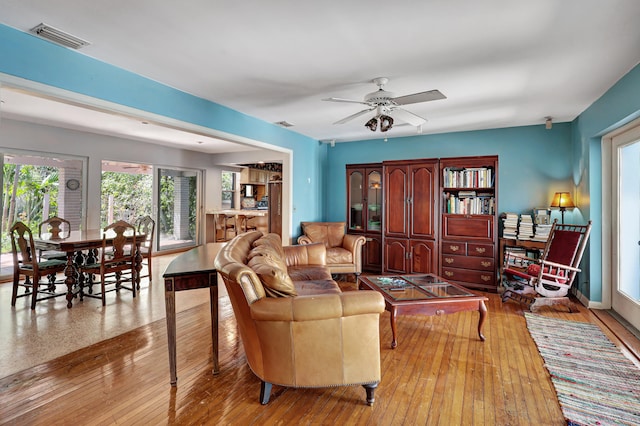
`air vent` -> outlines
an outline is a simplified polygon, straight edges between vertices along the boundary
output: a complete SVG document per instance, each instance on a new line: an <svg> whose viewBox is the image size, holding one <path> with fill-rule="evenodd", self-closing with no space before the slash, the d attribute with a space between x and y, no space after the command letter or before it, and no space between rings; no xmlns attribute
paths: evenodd
<svg viewBox="0 0 640 426"><path fill-rule="evenodd" d="M84 40L43 23L42 23L29 30L40 37L50 41L70 48L77 49L92 44L85 40Z"/></svg>
<svg viewBox="0 0 640 426"><path fill-rule="evenodd" d="M294 125L286 121L280 121L273 123L280 126L287 128L287 127L291 127Z"/></svg>

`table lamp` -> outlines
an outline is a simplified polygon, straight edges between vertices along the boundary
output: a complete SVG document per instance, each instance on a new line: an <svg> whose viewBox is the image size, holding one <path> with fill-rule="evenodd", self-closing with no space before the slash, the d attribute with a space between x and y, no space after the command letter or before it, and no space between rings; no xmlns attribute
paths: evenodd
<svg viewBox="0 0 640 426"><path fill-rule="evenodd" d="M567 208L574 208L575 205L569 192L556 192L551 203L550 207L559 208L561 212L562 224L564 224L564 214Z"/></svg>

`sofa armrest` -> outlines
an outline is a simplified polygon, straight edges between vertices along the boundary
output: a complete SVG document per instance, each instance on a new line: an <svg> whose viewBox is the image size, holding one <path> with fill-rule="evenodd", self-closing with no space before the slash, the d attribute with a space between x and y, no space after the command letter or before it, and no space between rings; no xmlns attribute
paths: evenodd
<svg viewBox="0 0 640 426"><path fill-rule="evenodd" d="M322 266L326 265L326 247L321 243L312 243L314 244L309 244L286 246L283 247L285 255L285 261L287 266L291 266L318 265Z"/></svg>
<svg viewBox="0 0 640 426"><path fill-rule="evenodd" d="M297 241L299 245L306 244L312 244L313 242L308 236L304 235L303 235L299 237Z"/></svg>
<svg viewBox="0 0 640 426"><path fill-rule="evenodd" d="M333 294L323 294L319 295L275 298L264 298L251 305L251 317L256 321L278 321L291 322L314 321L346 317L367 314L381 314L385 308L384 300L381 294L375 291L366 290Z"/></svg>
<svg viewBox="0 0 640 426"><path fill-rule="evenodd" d="M345 234L343 241L342 247L347 250L355 254L356 252L361 251L361 247L366 243L366 239L364 236L360 235L349 234Z"/></svg>

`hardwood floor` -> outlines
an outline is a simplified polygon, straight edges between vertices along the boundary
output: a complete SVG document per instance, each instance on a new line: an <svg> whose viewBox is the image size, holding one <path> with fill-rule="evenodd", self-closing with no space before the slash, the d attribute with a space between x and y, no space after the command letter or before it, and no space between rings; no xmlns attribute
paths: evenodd
<svg viewBox="0 0 640 426"><path fill-rule="evenodd" d="M259 402L259 381L248 368L226 291L221 287L220 306L220 375L212 376L209 306L207 301L177 314L178 387L170 387L165 320L160 320L4 378L0 379L0 424L33 425L67 424L403 424L456 425L565 425L551 382L536 348L528 333L521 307L513 302L501 303L497 294L489 294L488 315L484 327L485 343L477 337L478 312L467 312L435 317L403 316L398 319L398 348L390 350L391 334L388 312L380 318L382 377L373 408L365 405L365 390L359 386L316 389L296 389L274 386L270 403L263 407ZM544 310L541 314L560 318L601 323L590 311L582 307L578 313ZM342 283L347 291L354 285Z"/></svg>

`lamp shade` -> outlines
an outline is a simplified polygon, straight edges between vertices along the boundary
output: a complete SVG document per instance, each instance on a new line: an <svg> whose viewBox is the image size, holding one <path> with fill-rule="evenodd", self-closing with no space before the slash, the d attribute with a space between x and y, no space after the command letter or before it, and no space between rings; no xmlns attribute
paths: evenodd
<svg viewBox="0 0 640 426"><path fill-rule="evenodd" d="M559 208L563 210L567 208L574 208L575 205L569 192L556 192L552 201L550 207L554 207Z"/></svg>

